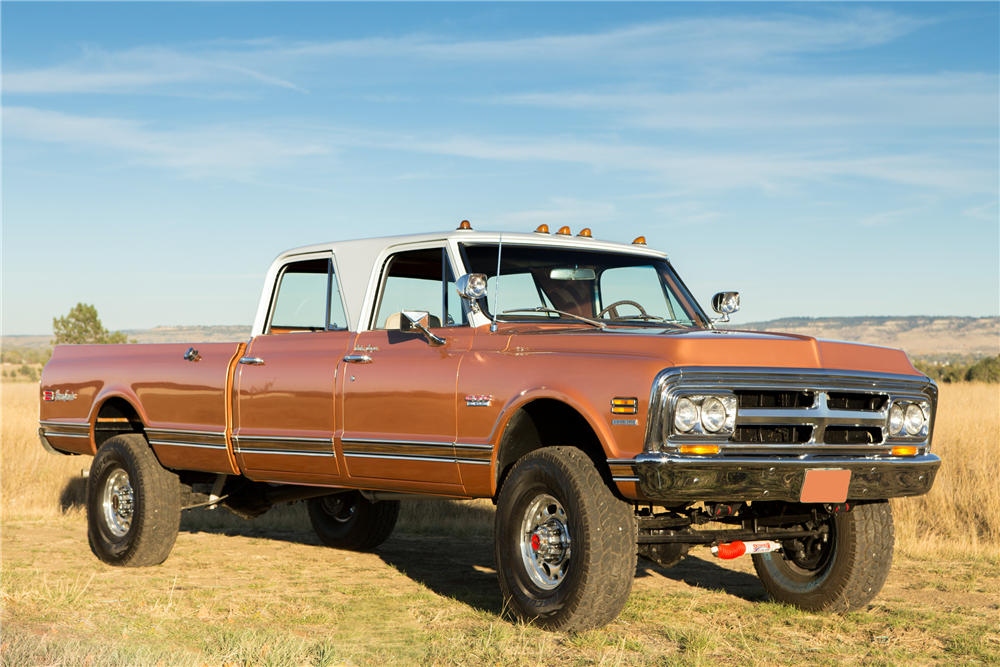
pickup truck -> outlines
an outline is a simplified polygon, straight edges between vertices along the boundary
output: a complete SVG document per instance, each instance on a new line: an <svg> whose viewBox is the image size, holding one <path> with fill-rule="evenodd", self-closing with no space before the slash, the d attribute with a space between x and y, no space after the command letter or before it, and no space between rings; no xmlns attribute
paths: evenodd
<svg viewBox="0 0 1000 667"><path fill-rule="evenodd" d="M248 518L280 503L306 501L312 525L323 543L338 549L371 550L391 536L403 501L416 498L492 499L495 504L494 562L505 604L519 616L550 630L577 631L601 626L617 618L630 593L638 556L669 568L700 544L722 559L748 553L771 598L809 610L842 612L862 608L878 594L889 572L895 540L889 499L927 493L941 461L930 451L937 399L936 385L916 370L902 351L798 336L717 328L739 308L738 292L721 292L713 298L714 320L700 307L663 253L648 247L642 237L627 245L540 226L534 233L477 232L466 221L452 232L326 243L280 253L267 272L250 340L230 343L57 346L41 377L40 439L49 451L94 456L88 482L88 535L94 555L113 566L148 566L164 562L177 540L181 509L196 506L223 507Z"/></svg>

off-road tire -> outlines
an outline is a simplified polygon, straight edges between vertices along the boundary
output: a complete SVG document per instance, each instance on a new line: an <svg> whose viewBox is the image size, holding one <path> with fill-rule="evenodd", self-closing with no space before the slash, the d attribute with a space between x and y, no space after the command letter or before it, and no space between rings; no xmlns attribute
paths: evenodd
<svg viewBox="0 0 1000 667"><path fill-rule="evenodd" d="M800 568L780 552L753 555L754 566L763 585L774 600L790 604L809 611L846 612L863 608L880 592L889 573L894 550L894 530L892 514L888 500L854 506L848 513L831 517L829 521L832 535L826 547L829 551L821 563L813 569Z"/></svg>
<svg viewBox="0 0 1000 667"><path fill-rule="evenodd" d="M325 545L333 548L357 551L367 551L375 548L387 540L391 535L397 522L400 510L400 500L386 500L374 502L365 499L357 490L323 497L308 499L308 512L314 531Z"/></svg>
<svg viewBox="0 0 1000 667"><path fill-rule="evenodd" d="M101 446L93 460L88 480L87 506L89 543L92 551L101 561L116 566L137 567L161 564L169 555L177 537L180 521L180 484L177 475L162 468L142 434L122 434L109 439Z"/></svg>
<svg viewBox="0 0 1000 667"><path fill-rule="evenodd" d="M548 630L563 631L583 631L603 626L616 618L628 599L635 574L637 530L632 507L613 495L589 457L580 450L570 447L548 447L529 453L517 462L504 482L498 500L495 518L494 556L500 587L507 606L519 617ZM568 557L549 569L556 574L546 577L548 563L541 561L534 537L547 523L568 533ZM533 525L538 508L548 502L554 499L543 516L560 517L556 524L550 519L530 533L521 533ZM556 555L566 554L564 542L559 542Z"/></svg>

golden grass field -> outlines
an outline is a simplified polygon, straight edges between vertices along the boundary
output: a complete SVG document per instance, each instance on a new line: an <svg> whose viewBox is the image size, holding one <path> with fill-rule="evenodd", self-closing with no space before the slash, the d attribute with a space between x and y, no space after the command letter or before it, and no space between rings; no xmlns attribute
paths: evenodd
<svg viewBox="0 0 1000 667"><path fill-rule="evenodd" d="M90 457L50 455L37 440L37 384L25 382L2 383L0 462L0 667L336 667L342 665L570 666L585 665L980 665L1000 662L1000 386L968 384L943 385L933 448L945 461L931 494L895 502L897 553L887 586L866 610L843 615L810 613L768 601L747 558L720 562L698 548L677 567L665 571L640 561L632 594L621 617L605 628L577 635L544 632L509 619L498 590L491 552L493 506L488 500L408 502L394 536L374 553L360 554L323 548L313 534L300 504L280 507L253 521L243 521L222 510L186 512L175 550L162 566L134 569L108 567L89 554L80 470L89 467Z"/></svg>

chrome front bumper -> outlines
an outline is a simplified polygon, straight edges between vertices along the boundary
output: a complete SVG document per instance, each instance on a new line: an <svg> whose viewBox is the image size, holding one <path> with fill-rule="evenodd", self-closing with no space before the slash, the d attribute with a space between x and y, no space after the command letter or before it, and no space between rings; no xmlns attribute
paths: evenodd
<svg viewBox="0 0 1000 667"><path fill-rule="evenodd" d="M709 501L714 502L775 500L793 502L799 501L806 470L812 469L846 469L852 472L848 493L848 500L883 499L921 495L929 491L941 462L940 458L932 454L902 458L860 459L856 457L700 457L659 454L641 454L634 459L640 490L647 498L664 501Z"/></svg>

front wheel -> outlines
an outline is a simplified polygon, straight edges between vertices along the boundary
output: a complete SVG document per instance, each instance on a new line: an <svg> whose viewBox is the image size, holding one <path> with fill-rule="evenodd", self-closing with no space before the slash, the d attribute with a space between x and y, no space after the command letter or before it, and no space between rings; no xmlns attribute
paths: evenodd
<svg viewBox="0 0 1000 667"><path fill-rule="evenodd" d="M636 567L636 526L631 506L613 496L590 459L582 451L569 447L549 447L530 453L518 461L504 483L497 503L494 550L499 583L506 602L516 615L549 630L581 631L603 626L616 618L628 599Z"/></svg>
<svg viewBox="0 0 1000 667"><path fill-rule="evenodd" d="M168 557L177 537L180 521L180 486L178 476L162 467L141 434L123 434L108 439L101 447L93 460L89 477L87 506L89 542L93 553L101 560L112 565L137 567L160 564Z"/></svg>
<svg viewBox="0 0 1000 667"><path fill-rule="evenodd" d="M324 544L334 548L361 551L373 549L388 539L395 527L400 511L400 501L394 500L371 502L356 491L350 491L308 500L308 513L315 532Z"/></svg>
<svg viewBox="0 0 1000 667"><path fill-rule="evenodd" d="M753 562L760 580L773 599L811 611L846 612L862 608L880 592L889 573L894 549L894 530L891 509L887 500L855 506L849 513L832 516L827 520L827 540L786 541L781 552L753 555Z"/></svg>

